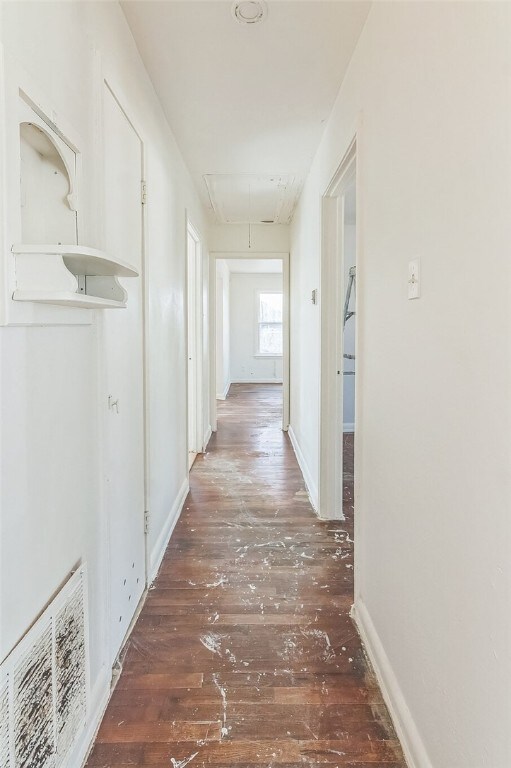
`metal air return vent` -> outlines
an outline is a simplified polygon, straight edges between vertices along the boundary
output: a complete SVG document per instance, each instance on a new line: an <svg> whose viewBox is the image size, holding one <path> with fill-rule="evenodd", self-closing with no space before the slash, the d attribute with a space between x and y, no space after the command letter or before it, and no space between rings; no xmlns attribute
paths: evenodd
<svg viewBox="0 0 511 768"><path fill-rule="evenodd" d="M1 665L0 670L0 768L74 768L69 762L73 747L85 724L87 712L88 688L88 664L86 622L86 569L83 565L71 577L25 636Z"/></svg>

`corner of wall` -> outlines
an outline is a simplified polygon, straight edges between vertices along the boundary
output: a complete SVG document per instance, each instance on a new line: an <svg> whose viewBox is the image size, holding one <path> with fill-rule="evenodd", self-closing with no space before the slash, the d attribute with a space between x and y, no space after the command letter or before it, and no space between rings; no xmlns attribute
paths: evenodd
<svg viewBox="0 0 511 768"><path fill-rule="evenodd" d="M94 742L111 694L111 677L110 670L105 666L102 670L95 684L90 693L89 700L89 716L81 736L78 740L73 751L69 757L69 765L74 766L85 766Z"/></svg>
<svg viewBox="0 0 511 768"><path fill-rule="evenodd" d="M156 577L172 533L179 518L189 489L189 482L187 476L183 482L165 523L150 553L149 559L148 576L149 585Z"/></svg>
<svg viewBox="0 0 511 768"><path fill-rule="evenodd" d="M210 423L207 428L206 432L203 438L203 450L205 451L210 440L212 435L212 427Z"/></svg>
<svg viewBox="0 0 511 768"><path fill-rule="evenodd" d="M306 485L309 496L310 502L317 515L319 506L319 496L318 489L311 472L307 464L296 435L291 425L290 424L287 431L298 463Z"/></svg>
<svg viewBox="0 0 511 768"><path fill-rule="evenodd" d="M226 400L231 386L231 381L229 380L226 385L224 391L221 393L217 393L216 395L216 399L219 400Z"/></svg>
<svg viewBox="0 0 511 768"><path fill-rule="evenodd" d="M405 756L409 768L433 768L424 744L381 640L367 608L363 601L358 596L352 610L352 617L355 622L379 685Z"/></svg>

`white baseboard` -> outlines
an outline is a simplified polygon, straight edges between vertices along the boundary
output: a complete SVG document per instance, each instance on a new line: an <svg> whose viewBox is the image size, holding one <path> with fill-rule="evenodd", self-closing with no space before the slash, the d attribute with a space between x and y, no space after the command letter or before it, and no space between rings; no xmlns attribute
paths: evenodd
<svg viewBox="0 0 511 768"><path fill-rule="evenodd" d="M111 682L112 678L112 670L105 667L90 693L89 702L89 715L84 729L73 750L68 762L69 768L77 766L85 766L90 752L92 748L112 692ZM181 513L189 489L188 478L186 478L182 485L165 524L151 553L149 567L149 581L152 582L156 576L167 547L168 542ZM142 596L123 644L130 635L147 595L147 589Z"/></svg>
<svg viewBox="0 0 511 768"><path fill-rule="evenodd" d="M203 443L203 451L205 451L210 440L212 435L212 429L211 425L208 425L208 428L205 435L204 434Z"/></svg>
<svg viewBox="0 0 511 768"><path fill-rule="evenodd" d="M89 700L89 714L83 731L67 761L69 768L76 766L84 766L87 760L94 743L96 735L104 715L111 693L111 671L105 667L101 672L100 676L91 690Z"/></svg>
<svg viewBox="0 0 511 768"><path fill-rule="evenodd" d="M188 478L185 478L165 523L151 552L149 561L148 578L149 584L155 579L167 547L168 542L181 513L189 488Z"/></svg>
<svg viewBox="0 0 511 768"><path fill-rule="evenodd" d="M318 490L301 449L293 429L291 425L288 428L288 434L297 460L305 482L309 496L310 501L316 514L318 511L318 503L319 499L318 494Z"/></svg>
<svg viewBox="0 0 511 768"><path fill-rule="evenodd" d="M409 768L434 768L426 749L381 641L365 604L358 598L352 610L352 614L375 673L395 729L401 744Z"/></svg>
<svg viewBox="0 0 511 768"><path fill-rule="evenodd" d="M263 379L259 379L249 378L243 379L239 378L232 381L232 384L246 383L259 384L283 384L282 379L273 378Z"/></svg>
<svg viewBox="0 0 511 768"><path fill-rule="evenodd" d="M231 384L230 380L226 386L222 394L216 394L216 399L219 400L224 400L227 398L228 394Z"/></svg>
<svg viewBox="0 0 511 768"><path fill-rule="evenodd" d="M353 423L344 423L343 426L343 432L346 433L354 433L355 431L355 424Z"/></svg>

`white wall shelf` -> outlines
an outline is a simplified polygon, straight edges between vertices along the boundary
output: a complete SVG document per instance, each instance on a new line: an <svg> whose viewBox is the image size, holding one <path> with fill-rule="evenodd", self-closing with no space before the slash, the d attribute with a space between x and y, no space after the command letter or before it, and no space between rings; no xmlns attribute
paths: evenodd
<svg viewBox="0 0 511 768"><path fill-rule="evenodd" d="M11 249L15 259L15 273L16 285L13 295L14 301L26 301L86 308L122 308L126 306L127 293L118 281L118 277L137 277L139 273L130 265L120 260L113 259L100 250L77 245L16 244Z"/></svg>

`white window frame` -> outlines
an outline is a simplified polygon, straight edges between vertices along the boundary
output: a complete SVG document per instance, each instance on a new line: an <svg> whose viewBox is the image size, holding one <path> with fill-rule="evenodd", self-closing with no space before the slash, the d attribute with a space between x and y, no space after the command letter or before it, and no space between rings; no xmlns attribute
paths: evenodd
<svg viewBox="0 0 511 768"><path fill-rule="evenodd" d="M284 346L284 295L282 290L278 290L256 289L255 314L255 350L254 357L259 358L266 358L279 359L283 357L283 353L268 353L260 352L260 307L261 295L266 294L277 294L282 296L282 320L280 324L282 331L282 342ZM277 325L280 323L275 323L273 324Z"/></svg>

